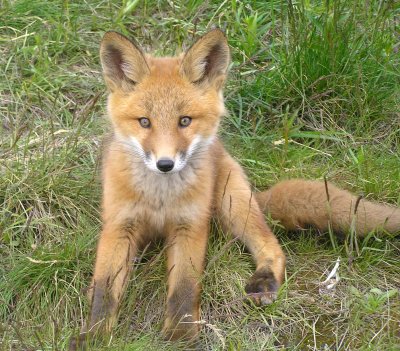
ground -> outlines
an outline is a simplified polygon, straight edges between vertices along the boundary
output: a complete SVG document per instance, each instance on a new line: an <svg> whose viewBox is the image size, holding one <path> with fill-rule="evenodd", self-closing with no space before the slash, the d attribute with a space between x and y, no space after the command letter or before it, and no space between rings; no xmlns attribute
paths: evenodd
<svg viewBox="0 0 400 351"><path fill-rule="evenodd" d="M3 0L0 7L0 204L0 350L64 350L70 336L79 330L87 310L84 290L89 284L100 223L99 219L101 138L108 128L105 107L106 93L100 70L98 50L100 40L106 30L117 30L134 39L146 49L161 55L176 53L214 25L225 29L232 51L233 60L225 95L229 114L222 125L221 135L228 149L245 168L255 187L264 188L287 178L327 179L349 190L374 200L400 206L400 108L399 4L395 1L222 1L124 1L94 0L83 1ZM342 238L312 230L287 234L277 223L270 223L282 244L288 259L286 280L274 305L259 308L244 301L244 285L254 268L251 258L243 246L213 226L203 283L202 302L203 331L199 344L200 350L400 350L400 244L394 235L372 233L364 239L355 239L353 233L345 233ZM184 350L186 346L166 343L160 337L166 293L163 249L157 247L139 257L121 312L120 320L111 340L101 350ZM327 291L320 285L339 259L339 281L333 291Z"/></svg>

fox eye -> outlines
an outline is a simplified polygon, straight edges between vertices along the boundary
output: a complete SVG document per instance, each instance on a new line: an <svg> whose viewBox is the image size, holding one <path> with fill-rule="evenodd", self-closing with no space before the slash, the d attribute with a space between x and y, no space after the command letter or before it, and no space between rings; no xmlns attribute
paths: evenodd
<svg viewBox="0 0 400 351"><path fill-rule="evenodd" d="M151 124L150 120L148 118L142 117L143 118L139 118L139 120L138 120L141 126L141 127L146 128L150 128Z"/></svg>
<svg viewBox="0 0 400 351"><path fill-rule="evenodd" d="M179 122L179 126L182 127L186 127L190 125L192 120L192 118L188 116L184 116L180 118Z"/></svg>

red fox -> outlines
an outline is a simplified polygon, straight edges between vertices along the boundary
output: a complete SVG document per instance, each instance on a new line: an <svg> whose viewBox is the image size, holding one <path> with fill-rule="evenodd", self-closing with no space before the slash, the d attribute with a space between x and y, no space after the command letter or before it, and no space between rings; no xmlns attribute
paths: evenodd
<svg viewBox="0 0 400 351"><path fill-rule="evenodd" d="M168 290L165 321L163 332L167 340L182 339L193 340L199 333L199 295L211 217L217 217L224 229L242 241L254 257L256 268L244 290L258 304L272 303L284 278L285 256L276 238L264 220L263 210L291 230L311 225L323 230L331 229L346 232L353 224L359 236L377 228L392 232L400 230L400 209L372 203L357 197L328 183L302 180L292 180L281 182L265 192L253 193L241 167L226 151L216 135L225 110L222 91L230 62L230 51L224 33L217 29L204 35L181 56L158 58L144 54L138 46L122 35L115 32L107 32L101 42L100 55L105 81L109 90L108 111L113 129L113 136L105 151L102 170L103 184L102 216L103 227L98 244L96 260L90 293L91 309L84 330L70 341L70 350L87 348L87 339L110 332L116 320L118 307L126 286L134 257L149 241L157 237L165 238L168 270Z"/></svg>

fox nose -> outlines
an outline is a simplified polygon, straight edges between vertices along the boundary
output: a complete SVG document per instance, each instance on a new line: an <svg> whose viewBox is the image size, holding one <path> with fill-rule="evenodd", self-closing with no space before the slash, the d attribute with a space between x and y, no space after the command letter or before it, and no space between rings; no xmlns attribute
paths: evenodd
<svg viewBox="0 0 400 351"><path fill-rule="evenodd" d="M159 170L166 173L172 170L174 166L174 162L172 159L166 158L162 158L157 161L156 165Z"/></svg>

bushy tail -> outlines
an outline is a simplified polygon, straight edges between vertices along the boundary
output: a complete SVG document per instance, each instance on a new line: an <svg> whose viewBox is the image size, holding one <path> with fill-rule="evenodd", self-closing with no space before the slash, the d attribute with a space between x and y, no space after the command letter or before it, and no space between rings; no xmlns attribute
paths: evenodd
<svg viewBox="0 0 400 351"><path fill-rule="evenodd" d="M400 208L374 203L356 196L331 184L320 181L309 181L298 179L279 182L268 190L254 194L261 208L266 212L270 214L273 219L279 220L286 229L291 230L312 226L326 232L330 226L335 232L348 232L353 224L358 235L363 236L374 230L384 230L391 233L400 232Z"/></svg>

